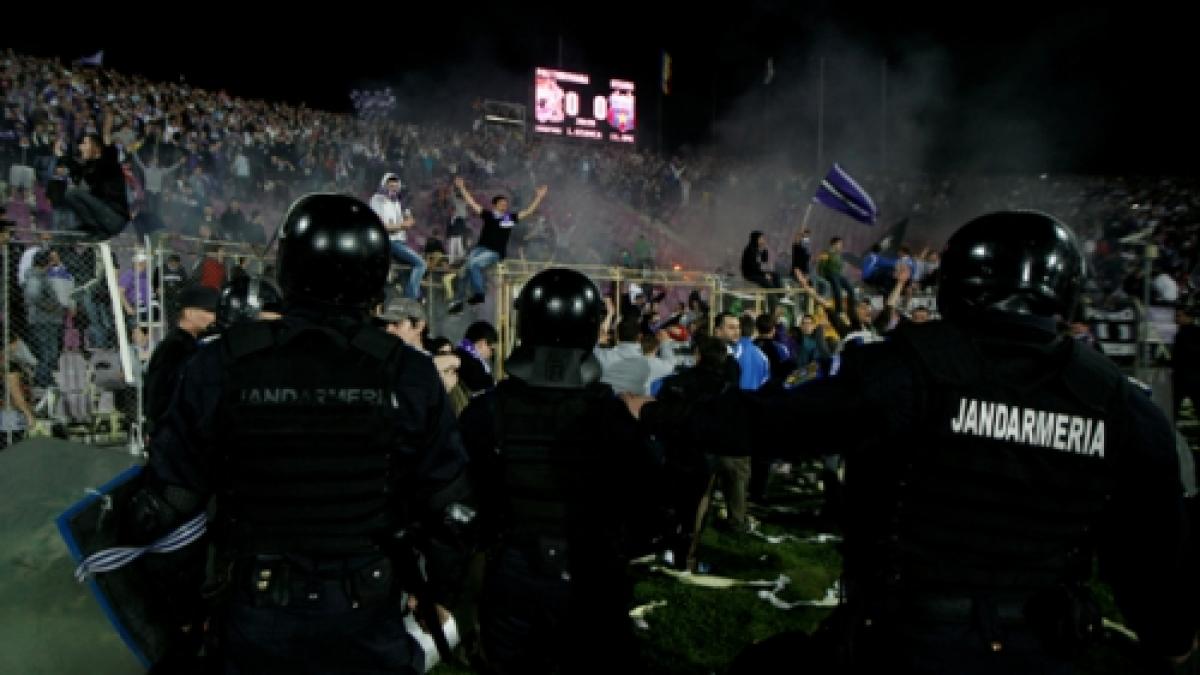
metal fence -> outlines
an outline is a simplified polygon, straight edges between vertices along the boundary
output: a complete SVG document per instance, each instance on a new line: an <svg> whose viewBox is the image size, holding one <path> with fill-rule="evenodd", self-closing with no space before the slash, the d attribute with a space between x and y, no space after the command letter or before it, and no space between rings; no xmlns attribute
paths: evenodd
<svg viewBox="0 0 1200 675"><path fill-rule="evenodd" d="M128 235L108 243L88 243L68 232L8 229L0 233L0 278L3 282L1 331L5 370L0 426L0 447L25 437L54 436L95 444L126 444L134 454L143 452L144 374L153 350L176 320L178 292L188 284L205 283L217 287L238 273L261 274L265 269L261 251L228 242L208 242L169 235L137 240Z"/></svg>

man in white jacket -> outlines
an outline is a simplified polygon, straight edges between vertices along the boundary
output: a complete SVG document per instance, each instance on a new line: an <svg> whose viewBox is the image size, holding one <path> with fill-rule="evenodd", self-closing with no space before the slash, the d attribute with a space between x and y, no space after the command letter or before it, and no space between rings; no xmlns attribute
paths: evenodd
<svg viewBox="0 0 1200 675"><path fill-rule="evenodd" d="M414 222L410 212L402 207L400 196L401 182L397 174L387 173L382 178L378 192L371 198L370 205L383 222L390 235L392 258L401 264L410 265L412 269L404 288L405 297L421 299L421 281L426 271L426 264L424 258L407 245L407 230L411 228Z"/></svg>

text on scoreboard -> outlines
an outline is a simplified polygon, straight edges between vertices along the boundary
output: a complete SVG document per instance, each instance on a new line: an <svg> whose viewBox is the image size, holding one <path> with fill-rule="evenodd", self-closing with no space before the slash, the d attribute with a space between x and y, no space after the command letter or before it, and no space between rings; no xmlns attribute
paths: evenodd
<svg viewBox="0 0 1200 675"><path fill-rule="evenodd" d="M632 81L619 79L594 80L590 75L538 67L535 71L534 132L543 134L633 144L636 140L636 105L635 86Z"/></svg>

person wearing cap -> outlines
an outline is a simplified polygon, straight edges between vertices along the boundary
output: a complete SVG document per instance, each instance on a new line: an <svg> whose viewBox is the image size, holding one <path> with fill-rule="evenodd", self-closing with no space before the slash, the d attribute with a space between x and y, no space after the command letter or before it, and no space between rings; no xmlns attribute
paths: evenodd
<svg viewBox="0 0 1200 675"><path fill-rule="evenodd" d="M375 316L376 323L388 333L400 339L414 349L431 357L447 392L451 392L458 383L458 371L461 365L461 359L457 354L431 352L423 343L423 336L427 323L424 307L416 300L402 296L397 293L389 293L379 312Z"/></svg>
<svg viewBox="0 0 1200 675"><path fill-rule="evenodd" d="M424 309L420 302L412 298L403 296L397 293L389 292L379 312L376 316L377 323L388 333L397 337L418 351L426 352L422 340L422 334L427 323Z"/></svg>
<svg viewBox="0 0 1200 675"><path fill-rule="evenodd" d="M414 251L407 243L407 231L413 226L414 222L410 212L403 208L400 198L401 182L395 173L386 173L381 181L379 189L370 201L370 206L380 218L389 234L392 258L401 264L410 265L412 269L405 285L404 295L415 300L421 297L421 282L426 270L426 264L422 256Z"/></svg>
<svg viewBox="0 0 1200 675"><path fill-rule="evenodd" d="M178 298L180 308L175 325L167 334L151 355L145 378L144 414L151 431L166 413L179 380L183 367L196 350L200 334L215 322L219 298L218 291L202 286L192 286L181 291Z"/></svg>

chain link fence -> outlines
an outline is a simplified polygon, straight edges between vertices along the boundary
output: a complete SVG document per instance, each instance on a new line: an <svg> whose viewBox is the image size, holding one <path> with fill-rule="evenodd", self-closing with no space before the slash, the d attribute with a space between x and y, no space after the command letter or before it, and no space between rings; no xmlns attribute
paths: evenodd
<svg viewBox="0 0 1200 675"><path fill-rule="evenodd" d="M144 375L154 349L178 319L178 294L187 286L200 283L217 289L240 274L272 273L259 251L245 245L166 235L138 240L127 236L106 244L86 243L71 233L31 229L0 229L0 271L3 279L2 330L5 373L0 424L0 446L6 447L21 438L52 436L93 444L126 445L135 453L143 452Z"/></svg>

